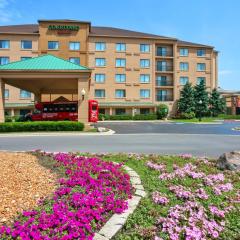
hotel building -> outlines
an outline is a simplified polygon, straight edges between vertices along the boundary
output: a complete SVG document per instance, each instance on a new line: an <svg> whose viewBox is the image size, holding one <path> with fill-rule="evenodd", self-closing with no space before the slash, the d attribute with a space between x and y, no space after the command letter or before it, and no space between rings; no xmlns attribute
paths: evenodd
<svg viewBox="0 0 240 240"><path fill-rule="evenodd" d="M163 103L169 105L170 113L174 115L182 86L188 81L194 85L204 80L208 89L217 88L218 82L217 52L214 47L185 41L173 38L116 28L92 26L90 22L67 20L39 20L37 24L32 24L5 26L0 26L0 65L16 61L26 61L31 58L46 54L50 54L72 62L92 69L89 94L88 99L98 99L101 113L110 114L145 114L153 112L158 104ZM24 114L34 108L34 95L24 89L19 89L9 85L5 85L5 114L11 116ZM61 96L69 100L77 100L77 94L43 94L37 100L46 101L53 101Z"/></svg>

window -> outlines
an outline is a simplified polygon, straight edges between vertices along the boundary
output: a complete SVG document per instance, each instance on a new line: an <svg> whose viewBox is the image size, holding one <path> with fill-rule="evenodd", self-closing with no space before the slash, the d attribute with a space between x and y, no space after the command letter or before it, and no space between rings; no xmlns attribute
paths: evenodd
<svg viewBox="0 0 240 240"><path fill-rule="evenodd" d="M99 114L105 114L106 112L107 111L103 108L99 108Z"/></svg>
<svg viewBox="0 0 240 240"><path fill-rule="evenodd" d="M10 47L10 41L8 40L0 40L0 49L9 49Z"/></svg>
<svg viewBox="0 0 240 240"><path fill-rule="evenodd" d="M105 81L105 74L95 74L95 82L98 83L104 83Z"/></svg>
<svg viewBox="0 0 240 240"><path fill-rule="evenodd" d="M4 65L9 63L9 57L0 57L0 65Z"/></svg>
<svg viewBox="0 0 240 240"><path fill-rule="evenodd" d="M183 71L188 71L189 69L189 63L185 62L180 62L180 70Z"/></svg>
<svg viewBox="0 0 240 240"><path fill-rule="evenodd" d="M95 45L95 50L98 51L105 51L106 49L106 43L104 42L96 42Z"/></svg>
<svg viewBox="0 0 240 240"><path fill-rule="evenodd" d="M21 61L31 59L31 57L21 57Z"/></svg>
<svg viewBox="0 0 240 240"><path fill-rule="evenodd" d="M140 59L140 67L143 68L149 68L150 66L150 60L148 59Z"/></svg>
<svg viewBox="0 0 240 240"><path fill-rule="evenodd" d="M118 98L125 98L126 96L126 90L122 89L119 89L115 90L115 97Z"/></svg>
<svg viewBox="0 0 240 240"><path fill-rule="evenodd" d="M141 114L145 115L150 114L150 109L148 108L140 108L140 114Z"/></svg>
<svg viewBox="0 0 240 240"><path fill-rule="evenodd" d="M206 56L206 50L204 49L198 49L197 52L197 56L201 57Z"/></svg>
<svg viewBox="0 0 240 240"><path fill-rule="evenodd" d="M103 89L95 89L95 97L98 98L105 98L105 90Z"/></svg>
<svg viewBox="0 0 240 240"><path fill-rule="evenodd" d="M106 59L104 58L96 58L95 61L95 66L99 67L106 66Z"/></svg>
<svg viewBox="0 0 240 240"><path fill-rule="evenodd" d="M157 47L157 56L167 56L167 48L165 47Z"/></svg>
<svg viewBox="0 0 240 240"><path fill-rule="evenodd" d="M115 66L118 67L126 67L126 59L122 58L117 58L116 61Z"/></svg>
<svg viewBox="0 0 240 240"><path fill-rule="evenodd" d="M182 77L180 77L180 85L187 85L185 84L189 82L189 78L184 76Z"/></svg>
<svg viewBox="0 0 240 240"><path fill-rule="evenodd" d="M75 64L80 65L80 58L76 57L70 57L69 60L70 62Z"/></svg>
<svg viewBox="0 0 240 240"><path fill-rule="evenodd" d="M26 99L27 98L31 98L31 93L27 91L24 90L20 90L20 98L22 98Z"/></svg>
<svg viewBox="0 0 240 240"><path fill-rule="evenodd" d="M189 50L186 48L180 48L180 56L188 56L189 54Z"/></svg>
<svg viewBox="0 0 240 240"><path fill-rule="evenodd" d="M197 85L198 85L202 82L206 83L206 78L204 77L197 77Z"/></svg>
<svg viewBox="0 0 240 240"><path fill-rule="evenodd" d="M148 74L140 74L140 83L150 83L150 75Z"/></svg>
<svg viewBox="0 0 240 240"><path fill-rule="evenodd" d="M57 41L48 41L48 49L52 50L56 50L59 49L59 42Z"/></svg>
<svg viewBox="0 0 240 240"><path fill-rule="evenodd" d="M115 81L118 83L125 83L126 81L126 74L116 74L115 77Z"/></svg>
<svg viewBox="0 0 240 240"><path fill-rule="evenodd" d="M167 86L168 85L167 82L167 76L157 76L156 82L156 86Z"/></svg>
<svg viewBox="0 0 240 240"><path fill-rule="evenodd" d="M121 52L125 52L126 50L126 44L124 43L116 43L116 51Z"/></svg>
<svg viewBox="0 0 240 240"><path fill-rule="evenodd" d="M22 40L21 43L21 49L32 49L32 41L28 40Z"/></svg>
<svg viewBox="0 0 240 240"><path fill-rule="evenodd" d="M206 69L206 64L204 63L197 63L197 71L205 71Z"/></svg>
<svg viewBox="0 0 240 240"><path fill-rule="evenodd" d="M118 115L122 115L126 114L126 109L122 108L116 108L115 110L115 114Z"/></svg>
<svg viewBox="0 0 240 240"><path fill-rule="evenodd" d="M148 89L140 89L140 98L150 98L150 90Z"/></svg>
<svg viewBox="0 0 240 240"><path fill-rule="evenodd" d="M150 45L148 44L140 44L140 52L144 53L149 52L150 52Z"/></svg>
<svg viewBox="0 0 240 240"><path fill-rule="evenodd" d="M157 71L172 71L173 69L174 68L165 61L157 61Z"/></svg>
<svg viewBox="0 0 240 240"><path fill-rule="evenodd" d="M9 99L9 89L5 89L4 93L4 97L5 99Z"/></svg>
<svg viewBox="0 0 240 240"><path fill-rule="evenodd" d="M69 49L72 50L80 50L80 42L69 42Z"/></svg>
<svg viewBox="0 0 240 240"><path fill-rule="evenodd" d="M168 94L167 90L159 90L158 89L157 94L156 100L159 101L167 101L168 98Z"/></svg>

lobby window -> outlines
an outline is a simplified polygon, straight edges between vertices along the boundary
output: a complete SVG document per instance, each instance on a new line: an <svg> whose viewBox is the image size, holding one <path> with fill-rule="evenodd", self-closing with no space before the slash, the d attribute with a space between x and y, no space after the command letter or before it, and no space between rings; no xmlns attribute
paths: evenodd
<svg viewBox="0 0 240 240"><path fill-rule="evenodd" d="M185 62L180 62L180 70L183 71L188 71L189 69L189 63Z"/></svg>
<svg viewBox="0 0 240 240"><path fill-rule="evenodd" d="M126 96L126 90L124 89L119 89L115 90L115 97L118 98L125 98Z"/></svg>
<svg viewBox="0 0 240 240"><path fill-rule="evenodd" d="M124 43L116 43L116 51L119 52L125 52L126 50L126 44Z"/></svg>
<svg viewBox="0 0 240 240"><path fill-rule="evenodd" d="M180 81L179 79L180 85L185 85L189 82L189 78L184 76L180 77Z"/></svg>
<svg viewBox="0 0 240 240"><path fill-rule="evenodd" d="M4 93L4 97L5 99L9 99L9 89L5 89Z"/></svg>
<svg viewBox="0 0 240 240"><path fill-rule="evenodd" d="M106 49L106 43L104 42L96 42L95 45L95 50L98 51L105 51Z"/></svg>
<svg viewBox="0 0 240 240"><path fill-rule="evenodd" d="M10 41L8 40L0 40L0 49L9 49L10 47Z"/></svg>
<svg viewBox="0 0 240 240"><path fill-rule="evenodd" d="M9 57L0 57L0 65L4 65L9 63Z"/></svg>
<svg viewBox="0 0 240 240"><path fill-rule="evenodd" d="M95 82L98 83L104 83L105 81L105 74L95 74Z"/></svg>
<svg viewBox="0 0 240 240"><path fill-rule="evenodd" d="M197 52L197 56L202 57L206 56L206 50L204 49L198 49Z"/></svg>
<svg viewBox="0 0 240 240"><path fill-rule="evenodd" d="M150 114L150 109L148 108L140 108L140 114L145 115Z"/></svg>
<svg viewBox="0 0 240 240"><path fill-rule="evenodd" d="M28 40L22 40L21 43L21 49L32 49L32 41Z"/></svg>
<svg viewBox="0 0 240 240"><path fill-rule="evenodd" d="M122 58L117 58L115 64L116 67L126 67L126 59Z"/></svg>
<svg viewBox="0 0 240 240"><path fill-rule="evenodd" d="M80 58L76 57L70 57L69 60L70 62L75 64L80 65Z"/></svg>
<svg viewBox="0 0 240 240"><path fill-rule="evenodd" d="M197 71L205 71L206 69L206 64L204 63L197 63Z"/></svg>
<svg viewBox="0 0 240 240"><path fill-rule="evenodd" d="M105 90L103 89L95 89L95 97L98 98L105 98Z"/></svg>
<svg viewBox="0 0 240 240"><path fill-rule="evenodd" d="M149 68L150 66L150 60L148 59L140 59L140 67L143 68Z"/></svg>
<svg viewBox="0 0 240 240"><path fill-rule="evenodd" d="M31 93L27 91L23 90L20 90L20 98L23 99L27 99L31 98Z"/></svg>
<svg viewBox="0 0 240 240"><path fill-rule="evenodd" d="M189 54L189 50L186 48L180 48L180 56L188 56Z"/></svg>
<svg viewBox="0 0 240 240"><path fill-rule="evenodd" d="M104 58L96 58L95 61L95 66L98 67L102 67L106 66L106 59Z"/></svg>
<svg viewBox="0 0 240 240"><path fill-rule="evenodd" d="M118 115L122 115L126 114L126 109L122 108L116 108L115 110L115 114Z"/></svg>
<svg viewBox="0 0 240 240"><path fill-rule="evenodd" d="M206 78L204 77L197 77L197 85L198 85L202 82L206 83Z"/></svg>
<svg viewBox="0 0 240 240"><path fill-rule="evenodd" d="M150 83L150 74L140 74L140 83Z"/></svg>
<svg viewBox="0 0 240 240"><path fill-rule="evenodd" d="M140 98L150 98L150 90L148 89L140 89Z"/></svg>
<svg viewBox="0 0 240 240"><path fill-rule="evenodd" d="M48 41L48 49L53 50L58 50L59 48L59 42L57 41Z"/></svg>
<svg viewBox="0 0 240 240"><path fill-rule="evenodd" d="M149 52L150 52L150 45L148 44L140 44L140 52L144 53Z"/></svg>
<svg viewBox="0 0 240 240"><path fill-rule="evenodd" d="M31 59L31 57L21 57L21 61Z"/></svg>
<svg viewBox="0 0 240 240"><path fill-rule="evenodd" d="M69 42L69 50L80 50L80 42Z"/></svg>
<svg viewBox="0 0 240 240"><path fill-rule="evenodd" d="M126 74L116 74L115 77L115 81L118 83L125 83L126 81Z"/></svg>

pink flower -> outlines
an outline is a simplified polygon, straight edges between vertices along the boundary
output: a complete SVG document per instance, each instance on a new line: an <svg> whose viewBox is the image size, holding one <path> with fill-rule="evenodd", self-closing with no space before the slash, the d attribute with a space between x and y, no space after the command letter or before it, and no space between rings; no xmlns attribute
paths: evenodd
<svg viewBox="0 0 240 240"><path fill-rule="evenodd" d="M158 192L156 191L157 192L153 192L152 197L154 203L158 204L165 205L169 203L169 201L167 197L163 196Z"/></svg>

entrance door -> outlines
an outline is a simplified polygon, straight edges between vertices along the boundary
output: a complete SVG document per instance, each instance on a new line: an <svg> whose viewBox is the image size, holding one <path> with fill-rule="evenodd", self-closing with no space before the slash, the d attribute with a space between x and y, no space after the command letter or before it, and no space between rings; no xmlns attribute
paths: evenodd
<svg viewBox="0 0 240 240"><path fill-rule="evenodd" d="M240 115L240 107L236 107L236 115Z"/></svg>

